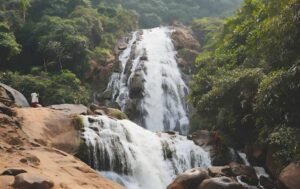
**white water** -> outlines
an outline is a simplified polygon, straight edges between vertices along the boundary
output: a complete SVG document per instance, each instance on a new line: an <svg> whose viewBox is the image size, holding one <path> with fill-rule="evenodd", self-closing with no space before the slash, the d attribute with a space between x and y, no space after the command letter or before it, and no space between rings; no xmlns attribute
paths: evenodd
<svg viewBox="0 0 300 189"><path fill-rule="evenodd" d="M140 112L142 112L143 126L148 129L154 131L162 131L166 130L179 131L185 135L188 131L189 121L186 112L185 98L189 91L189 90L182 78L176 61L176 53L170 36L172 32L169 28L162 27L142 31L143 34L139 37L137 31L133 34L132 38L129 42L128 47L121 54L119 58L122 69L119 79L119 84L116 80L116 78L113 74L112 80L116 83L118 90L116 87L108 86L118 92L119 96L117 98L113 97L119 104L122 110L126 110L127 103L130 99L129 94L129 88L131 79L138 73L141 74L144 80L144 86L143 97L139 102ZM130 75L128 76L125 69L128 64L132 64ZM147 58L145 59L145 54Z"/></svg>
<svg viewBox="0 0 300 189"><path fill-rule="evenodd" d="M247 155L245 153L238 151L238 153L244 164L248 166L251 166L247 158Z"/></svg>
<svg viewBox="0 0 300 189"><path fill-rule="evenodd" d="M119 121L111 119L105 116L94 117L86 116L82 116L85 126L84 138L88 147L89 153L89 164L94 168L100 171L104 171L105 176L118 182L129 189L163 189L179 174L189 169L196 167L206 167L211 165L208 153L204 151L201 147L197 146L191 141L187 140L186 137L177 135L170 135L166 133L154 133L143 128L130 121L126 120Z"/></svg>

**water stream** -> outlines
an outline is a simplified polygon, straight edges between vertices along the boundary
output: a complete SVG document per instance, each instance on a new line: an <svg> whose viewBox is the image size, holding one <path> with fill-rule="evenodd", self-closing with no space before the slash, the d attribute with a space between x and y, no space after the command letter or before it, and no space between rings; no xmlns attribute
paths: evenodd
<svg viewBox="0 0 300 189"><path fill-rule="evenodd" d="M112 99L118 103L123 111L128 112L130 108L134 107L134 112L137 117L132 120L146 128L153 131L166 131L164 130L178 131L183 134L187 134L189 122L186 111L187 111L186 98L189 90L182 78L181 74L176 61L176 52L171 38L172 30L166 27L160 27L133 33L126 49L121 54L119 58L120 62L121 72L113 74L107 89L112 91Z"/></svg>
<svg viewBox="0 0 300 189"><path fill-rule="evenodd" d="M209 154L200 147L195 145L192 141L186 139L186 137L171 133L154 133L143 128L128 120L116 120L103 116L96 117L84 116L83 119L85 127L84 137L87 147L88 163L95 169L103 172L105 176L123 185L129 189L154 189L164 189L179 174L189 169L196 167L207 167L211 165Z"/></svg>

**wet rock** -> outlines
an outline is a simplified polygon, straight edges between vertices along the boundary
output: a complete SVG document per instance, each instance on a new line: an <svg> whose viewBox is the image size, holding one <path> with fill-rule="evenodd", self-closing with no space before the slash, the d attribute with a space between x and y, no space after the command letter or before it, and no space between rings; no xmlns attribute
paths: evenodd
<svg viewBox="0 0 300 189"><path fill-rule="evenodd" d="M125 43L121 43L120 45L119 43L118 49L122 51L126 49L127 48L127 44Z"/></svg>
<svg viewBox="0 0 300 189"><path fill-rule="evenodd" d="M98 109L93 112L97 115L105 115L105 112L102 110Z"/></svg>
<svg viewBox="0 0 300 189"><path fill-rule="evenodd" d="M236 163L231 163L229 166L231 170L232 175L235 176L242 176L242 181L250 185L258 185L258 179L255 171L252 167Z"/></svg>
<svg viewBox="0 0 300 189"><path fill-rule="evenodd" d="M148 61L148 56L146 50L147 49L143 49L143 53L141 57L140 56L140 60L144 61Z"/></svg>
<svg viewBox="0 0 300 189"><path fill-rule="evenodd" d="M216 167L212 167L208 168L209 174L210 176L214 177L227 176L231 174L231 170L229 166L220 166Z"/></svg>
<svg viewBox="0 0 300 189"><path fill-rule="evenodd" d="M144 91L144 81L145 81L143 76L141 72L136 72L132 78L130 80L129 90L129 94L130 98L136 98L138 99L143 98L144 94L143 95Z"/></svg>
<svg viewBox="0 0 300 189"><path fill-rule="evenodd" d="M201 184L197 189L244 189L244 187L242 185L238 183L234 180L228 177L218 177L216 178L212 178L204 180Z"/></svg>
<svg viewBox="0 0 300 189"><path fill-rule="evenodd" d="M260 176L259 181L260 185L265 189L272 189L277 188L276 184L269 178L264 176Z"/></svg>
<svg viewBox="0 0 300 189"><path fill-rule="evenodd" d="M300 185L300 162L293 162L282 170L279 177L279 180L282 185L288 189L299 189Z"/></svg>
<svg viewBox="0 0 300 189"><path fill-rule="evenodd" d="M24 174L20 174L15 177L15 182L14 180L13 186L19 189L51 189L54 185L53 181L50 180L40 175L35 175L27 173L22 173Z"/></svg>
<svg viewBox="0 0 300 189"><path fill-rule="evenodd" d="M209 178L208 172L206 169L200 168L196 168L189 170L182 174L177 177L174 182L167 187L167 189L196 189L202 182L204 180Z"/></svg>
<svg viewBox="0 0 300 189"><path fill-rule="evenodd" d="M91 127L89 128L93 130L97 133L99 132L99 128L97 127Z"/></svg>
<svg viewBox="0 0 300 189"><path fill-rule="evenodd" d="M89 123L93 123L99 121L97 119L90 117L88 119Z"/></svg>
<svg viewBox="0 0 300 189"><path fill-rule="evenodd" d="M13 168L9 169L8 169L4 171L0 174L0 176L4 175L15 176L23 173L27 173L27 171L23 169Z"/></svg>
<svg viewBox="0 0 300 189"><path fill-rule="evenodd" d="M195 144L200 145L198 146L203 146L212 145L213 143L213 138L211 132L206 130L200 130L196 132L195 131L192 135L192 138Z"/></svg>

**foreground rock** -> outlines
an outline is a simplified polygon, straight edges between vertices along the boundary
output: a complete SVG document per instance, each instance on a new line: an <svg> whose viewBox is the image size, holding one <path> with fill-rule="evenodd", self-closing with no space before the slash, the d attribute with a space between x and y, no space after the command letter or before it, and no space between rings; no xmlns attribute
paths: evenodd
<svg viewBox="0 0 300 189"><path fill-rule="evenodd" d="M19 189L49 189L53 188L54 184L53 181L49 180L46 178L42 176L25 173L24 173L16 176L13 184L11 185Z"/></svg>
<svg viewBox="0 0 300 189"><path fill-rule="evenodd" d="M210 131L204 130L200 130L193 133L189 136L190 139L194 141L195 144L200 146L206 150L207 151L209 151L212 161L212 165L217 166L222 166L230 164L231 162L235 162L242 163L242 161L238 155L234 150L232 150L222 143L221 138L218 145L216 142L214 138L214 133Z"/></svg>
<svg viewBox="0 0 300 189"><path fill-rule="evenodd" d="M291 163L290 165L283 169L279 177L279 180L282 185L288 189L299 189L300 187L300 162L293 162L295 163Z"/></svg>
<svg viewBox="0 0 300 189"><path fill-rule="evenodd" d="M246 189L241 184L237 183L234 179L226 177L215 177L217 178L212 178L204 180L198 188L199 189Z"/></svg>
<svg viewBox="0 0 300 189"><path fill-rule="evenodd" d="M196 168L189 170L177 177L173 183L166 188L169 189L191 189L195 188L196 189L205 179L209 179L210 177L207 170L203 168Z"/></svg>
<svg viewBox="0 0 300 189"><path fill-rule="evenodd" d="M54 117L60 115L54 110L50 110L46 108L42 109L32 109L27 108L23 109L16 109L19 118L24 118L23 122L19 123L18 118L0 114L0 189L49 189L47 188L55 189L122 189L122 187L102 177L95 171L73 156L66 153L55 148L45 146L36 142L37 137L47 137L47 140L53 137L49 143L56 143L56 139L60 140L63 136L55 137L54 134L57 130L65 130L54 123L58 120ZM68 136L67 132L63 132L65 136ZM54 124L50 124L52 118ZM62 127L66 125L58 124ZM27 130L26 134L23 130ZM46 132L50 132L49 136Z"/></svg>
<svg viewBox="0 0 300 189"><path fill-rule="evenodd" d="M182 174L177 177L174 182L169 185L167 189L247 189L254 188L252 189L258 188L258 179L256 175L255 170L251 167L235 163L233 163L228 166L211 167L206 169L202 168L197 168L189 170ZM244 183L245 184L240 184L239 180Z"/></svg>
<svg viewBox="0 0 300 189"><path fill-rule="evenodd" d="M61 150L71 154L75 154L79 148L80 142L80 128L82 127L80 122L80 118L75 116L69 115L69 112L68 112L46 108L24 108L18 109L18 108L14 110L17 112L17 117L20 121L21 126L23 131L32 139L36 142L42 145L50 147L54 147Z"/></svg>

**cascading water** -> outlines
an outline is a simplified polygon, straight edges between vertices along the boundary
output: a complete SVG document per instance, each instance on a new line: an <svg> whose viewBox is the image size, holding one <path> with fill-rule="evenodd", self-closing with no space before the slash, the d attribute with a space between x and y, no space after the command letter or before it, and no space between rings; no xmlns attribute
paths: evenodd
<svg viewBox="0 0 300 189"><path fill-rule="evenodd" d="M87 116L82 116L85 127L83 135L87 148L87 153L85 161L90 164L93 168L103 172L103 175L122 184L129 189L163 189L172 182L176 175L194 167L205 167L210 166L210 161L208 153L204 151L201 147L197 146L191 141L182 136L172 133L156 133L146 130L132 122L127 120L118 121L104 116L95 117Z"/></svg>
<svg viewBox="0 0 300 189"><path fill-rule="evenodd" d="M174 132L164 133L159 131L178 131L184 134L188 133L188 128L189 122L186 113L186 109L185 98L188 93L188 88L182 78L176 60L176 53L170 36L172 32L169 28L162 27L132 33L131 39L128 42L127 48L119 55L120 65L120 73L113 73L110 81L104 94L110 94L112 101L117 102L121 108L136 123L126 120L119 121L103 116L95 117L87 116L83 116L85 130L82 137L86 145L82 159L105 176L123 185L129 189L163 189L172 182L177 175L189 169L196 167L206 167L211 165L209 154L184 136L179 135Z"/></svg>
<svg viewBox="0 0 300 189"><path fill-rule="evenodd" d="M161 27L133 33L132 38L129 42L127 48L121 54L119 58L121 63L121 72L118 79L115 74L112 76L110 84L114 83L114 85L108 85L107 90L111 90L113 95L112 99L120 104L121 109L130 115L134 114L135 118L131 119L146 128L153 131L166 131L164 130L178 131L183 134L187 134L189 122L186 113L187 106L184 100L189 90L182 78L176 60L176 53L170 36L172 31L165 27Z"/></svg>

